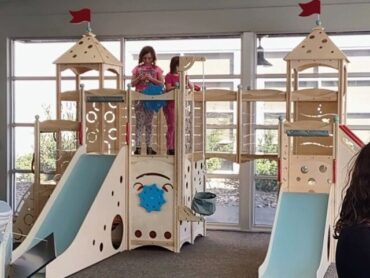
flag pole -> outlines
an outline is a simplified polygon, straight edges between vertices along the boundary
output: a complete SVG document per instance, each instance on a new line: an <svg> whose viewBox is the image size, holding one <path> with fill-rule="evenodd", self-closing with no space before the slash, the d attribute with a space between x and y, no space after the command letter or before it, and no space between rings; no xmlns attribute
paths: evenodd
<svg viewBox="0 0 370 278"><path fill-rule="evenodd" d="M87 23L87 32L91 33L92 32L91 23L89 20Z"/></svg>

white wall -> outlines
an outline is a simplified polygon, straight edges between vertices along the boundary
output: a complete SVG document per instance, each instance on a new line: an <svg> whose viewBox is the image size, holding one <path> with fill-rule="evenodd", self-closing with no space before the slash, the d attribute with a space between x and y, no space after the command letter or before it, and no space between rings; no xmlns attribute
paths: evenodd
<svg viewBox="0 0 370 278"><path fill-rule="evenodd" d="M134 36L138 35L210 33L217 33L249 31L267 33L294 33L299 32L307 33L314 24L315 16L303 18L298 16L300 12L298 2L309 2L304 0L221 0L188 0L184 1L156 0L147 1L141 0L133 0L119 1L115 0L95 1L66 0L62 1L48 0L18 0L6 1L2 0L0 4L0 12L1 34L12 37L57 36L63 36L80 35L84 30L84 26L73 26L69 23L70 17L68 10L77 10L84 7L88 7L92 9L93 28L96 34ZM370 5L369 1L365 1L325 0L322 6L322 20L327 32L356 31L369 31L368 21Z"/></svg>
<svg viewBox="0 0 370 278"><path fill-rule="evenodd" d="M69 23L70 17L68 10L76 10L86 7L92 8L92 27L95 34L102 36L122 35L128 37L185 34L220 34L248 32L265 33L308 33L314 25L315 16L304 18L299 17L300 9L297 3L310 1L298 0L186 0L181 1L169 0L114 0L94 1L66 0L62 1L48 0L1 0L0 5L0 133L0 188L0 199L6 199L6 185L8 181L9 138L8 125L10 118L8 108L7 57L7 38L16 38L80 37L85 31L85 24L73 25ZM326 0L322 2L322 22L327 32L367 31L370 29L369 20L370 1Z"/></svg>

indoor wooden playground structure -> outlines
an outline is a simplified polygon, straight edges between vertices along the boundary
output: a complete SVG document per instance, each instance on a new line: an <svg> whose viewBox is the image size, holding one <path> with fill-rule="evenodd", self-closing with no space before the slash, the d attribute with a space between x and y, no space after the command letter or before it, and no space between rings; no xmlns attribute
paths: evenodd
<svg viewBox="0 0 370 278"><path fill-rule="evenodd" d="M347 58L329 38L322 27L318 26L285 58L287 65L286 91L274 90L245 90L241 87L236 91L213 89L195 92L186 88L186 73L193 65L204 61L204 57L180 56L180 83L178 88L170 92L157 95L146 95L130 89L123 89L122 64L96 38L91 32L86 33L75 45L56 60L57 90L57 119L40 122L37 115L35 125L35 150L33 162L34 184L24 196L15 216L14 224L7 222L8 241L15 240L20 244L12 253L2 242L0 251L7 255L2 263L2 278L10 265L11 277L27 277L36 273L49 277L65 277L117 253L148 245L159 246L177 253L185 243L195 244L197 236L206 236L206 219L192 205L195 197L205 191L206 159L217 157L241 164L256 159L269 159L278 161L279 201L269 247L264 263L259 268L259 277L323 277L329 264L334 260L335 243L332 237L332 228L342 200L342 192L349 162L363 144L346 126ZM133 139L136 128L133 108L135 101L164 101L175 100L176 122L175 155L166 155L165 139L166 129L163 113L156 113L153 123L153 146L159 152L155 155L133 155ZM236 149L229 153L206 152L206 103L211 102L236 102L237 109ZM257 153L253 145L251 106L258 102L281 102L286 104L286 116L279 121L279 154ZM313 67L328 67L338 72L337 91L323 88L299 89L300 73ZM55 172L47 175L43 168L42 136L50 136L55 142ZM98 89L85 90L80 76L93 70L99 73ZM74 72L75 91L64 91L63 75L66 70ZM105 88L106 73L114 76L116 88ZM75 108L72 120L66 111L67 106Z"/></svg>

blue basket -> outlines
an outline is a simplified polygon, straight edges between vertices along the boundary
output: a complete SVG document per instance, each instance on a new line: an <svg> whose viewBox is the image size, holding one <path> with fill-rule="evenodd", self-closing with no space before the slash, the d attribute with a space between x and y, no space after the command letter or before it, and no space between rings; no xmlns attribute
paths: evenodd
<svg viewBox="0 0 370 278"><path fill-rule="evenodd" d="M143 103L145 109L150 111L157 112L166 104L166 101L162 100L144 100ZM151 84L149 84L143 91L144 94L149 95L161 95L163 92L163 86Z"/></svg>
<svg viewBox="0 0 370 278"><path fill-rule="evenodd" d="M214 214L214 213L216 209L216 194L209 192L197 192L193 198L191 206L192 210L201 215L203 215L208 216Z"/></svg>

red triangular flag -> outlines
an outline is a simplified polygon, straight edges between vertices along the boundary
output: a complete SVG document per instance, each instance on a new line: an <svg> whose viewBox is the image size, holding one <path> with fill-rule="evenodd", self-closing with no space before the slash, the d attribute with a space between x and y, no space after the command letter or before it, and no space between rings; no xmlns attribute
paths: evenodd
<svg viewBox="0 0 370 278"><path fill-rule="evenodd" d="M304 17L309 16L313 14L320 14L321 10L321 5L320 0L312 0L311 2L305 3L299 3L300 8L301 6L302 12L298 15Z"/></svg>
<svg viewBox="0 0 370 278"><path fill-rule="evenodd" d="M77 11L69 11L72 16L70 23L74 23L89 22L91 21L91 10L87 8L82 9Z"/></svg>

